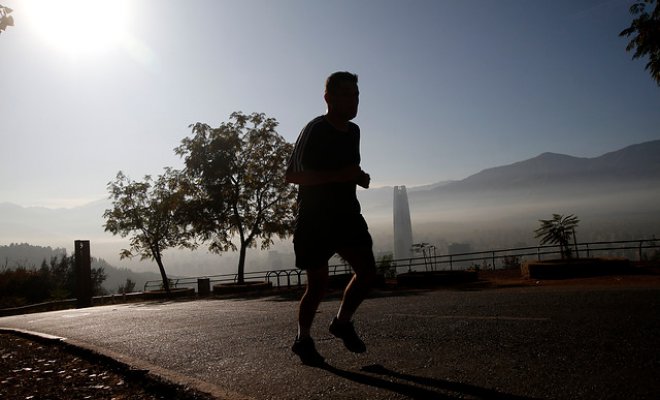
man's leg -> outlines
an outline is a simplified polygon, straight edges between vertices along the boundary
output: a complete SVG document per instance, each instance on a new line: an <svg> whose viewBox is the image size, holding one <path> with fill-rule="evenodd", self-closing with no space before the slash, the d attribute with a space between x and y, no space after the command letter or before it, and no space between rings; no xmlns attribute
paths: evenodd
<svg viewBox="0 0 660 400"><path fill-rule="evenodd" d="M310 333L312 324L319 305L325 293L328 279L328 265L314 269L307 270L307 288L300 302L298 320L298 333L292 347L292 351L299 356L303 364L312 365L320 365L324 363L324 359L317 351Z"/></svg>
<svg viewBox="0 0 660 400"><path fill-rule="evenodd" d="M349 322L353 315L368 293L371 288L376 275L376 268L375 261L371 247L357 247L355 248L343 249L337 253L351 265L355 273L353 277L345 289L337 316L338 322Z"/></svg>
<svg viewBox="0 0 660 400"><path fill-rule="evenodd" d="M351 264L355 272L353 277L345 289L344 294L337 316L333 320L329 328L330 332L335 336L341 339L348 350L357 353L361 353L366 351L366 347L364 343L357 334L351 321L353 315L368 293L373 283L376 270L374 257L370 246L345 249L339 252L342 257Z"/></svg>
<svg viewBox="0 0 660 400"><path fill-rule="evenodd" d="M300 302L298 317L298 337L301 338L309 337L313 321L319 305L325 294L328 282L328 265L306 270L307 280L306 290Z"/></svg>

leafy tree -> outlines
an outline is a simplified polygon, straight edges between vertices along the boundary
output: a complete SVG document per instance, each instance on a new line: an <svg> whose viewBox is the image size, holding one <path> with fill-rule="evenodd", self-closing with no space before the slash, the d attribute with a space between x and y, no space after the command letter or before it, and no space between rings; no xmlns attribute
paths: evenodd
<svg viewBox="0 0 660 400"><path fill-rule="evenodd" d="M629 37L634 35L626 47L627 51L634 50L633 59L641 58L645 56L649 56L649 61L644 68L650 71L651 76L660 87L660 2L656 0L645 0L634 3L630 8L630 13L635 17L629 27L620 32L619 36L624 37ZM651 10L655 2L655 9Z"/></svg>
<svg viewBox="0 0 660 400"><path fill-rule="evenodd" d="M237 237L239 244L238 283L244 283L246 249L257 246L259 241L262 250L270 247L274 236L282 238L292 234L297 190L293 185L286 184L284 176L288 159L294 148L276 132L277 122L261 113L246 115L238 111L230 114L230 120L215 128L203 123L191 124L193 136L185 138L175 152L184 158L189 196L187 204L187 214L196 232L203 241L210 241L209 250L213 252L236 251L238 246L231 240Z"/></svg>
<svg viewBox="0 0 660 400"><path fill-rule="evenodd" d="M75 296L77 290L76 285L77 274L76 270L75 255L69 256L64 255L58 260L57 256L51 257L49 268L44 259L38 272L38 274L47 281L48 292L51 299L65 299ZM105 294L107 291L101 286L107 277L103 266L91 267L91 276L92 294L93 296ZM92 264L96 263L97 259L91 258Z"/></svg>
<svg viewBox="0 0 660 400"><path fill-rule="evenodd" d="M154 259L158 265L163 282L163 287L169 295L170 287L163 263L163 251L170 247L194 248L195 244L188 226L182 221L181 206L185 200L185 192L182 187L182 182L180 172L166 167L165 173L154 180L148 175L144 177L144 181L140 182L131 180L120 171L113 182L108 183L108 189L113 200L113 208L105 210L103 216L106 220L105 230L122 237L131 236L129 249L123 249L120 254L121 258L130 258L138 254L144 259Z"/></svg>
<svg viewBox="0 0 660 400"><path fill-rule="evenodd" d="M14 269L7 269L0 272L0 307L6 307L37 303L50 300L57 300L70 298L76 294L76 278L74 257L64 255L51 257L49 262L44 259L39 268L20 266ZM91 269L92 287L92 295L98 295L106 293L101 284L107 278L103 267L95 267Z"/></svg>
<svg viewBox="0 0 660 400"><path fill-rule="evenodd" d="M8 15L14 11L10 8L5 6L0 5L0 34L4 31L5 31L8 26L14 26L14 22L13 17Z"/></svg>
<svg viewBox="0 0 660 400"><path fill-rule="evenodd" d="M136 284L137 283L133 282L130 278L127 278L125 284L119 285L118 290L117 288L117 293L122 294L130 293L134 292Z"/></svg>
<svg viewBox="0 0 660 400"><path fill-rule="evenodd" d="M579 219L572 214L567 216L557 214L553 214L553 218L548 220L539 220L541 227L535 230L535 238L541 238L540 245L550 244L559 244L562 259L571 257L571 250L569 246L570 241L575 233L575 229L579 223Z"/></svg>
<svg viewBox="0 0 660 400"><path fill-rule="evenodd" d="M377 270L379 275L383 275L386 278L392 278L396 277L396 265L393 260L393 254L389 253L384 255L378 260L377 265Z"/></svg>

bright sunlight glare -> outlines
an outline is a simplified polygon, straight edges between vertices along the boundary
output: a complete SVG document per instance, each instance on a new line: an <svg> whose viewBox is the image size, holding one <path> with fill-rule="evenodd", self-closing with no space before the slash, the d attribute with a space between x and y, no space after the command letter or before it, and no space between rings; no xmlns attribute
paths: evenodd
<svg viewBox="0 0 660 400"><path fill-rule="evenodd" d="M23 6L31 26L42 38L55 48L73 55L86 55L105 51L121 43L125 37L128 18L128 2L124 0L25 0Z"/></svg>

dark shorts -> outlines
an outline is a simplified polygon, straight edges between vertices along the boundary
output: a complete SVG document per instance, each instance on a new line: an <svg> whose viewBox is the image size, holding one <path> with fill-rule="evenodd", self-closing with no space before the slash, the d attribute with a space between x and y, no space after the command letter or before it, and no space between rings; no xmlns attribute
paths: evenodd
<svg viewBox="0 0 660 400"><path fill-rule="evenodd" d="M328 261L334 254L343 249L354 248L367 248L371 251L373 244L371 236L368 231L368 226L361 214L333 218L301 218L297 220L293 239L296 258L296 267L303 269L316 268L327 265Z"/></svg>

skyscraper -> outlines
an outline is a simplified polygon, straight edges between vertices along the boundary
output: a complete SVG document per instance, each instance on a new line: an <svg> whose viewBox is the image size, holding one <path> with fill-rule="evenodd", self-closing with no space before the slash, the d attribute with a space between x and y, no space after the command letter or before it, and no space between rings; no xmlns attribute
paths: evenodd
<svg viewBox="0 0 660 400"><path fill-rule="evenodd" d="M397 259L408 258L412 257L412 230L408 200L406 188L405 186L394 186L393 209L394 235L394 258Z"/></svg>

